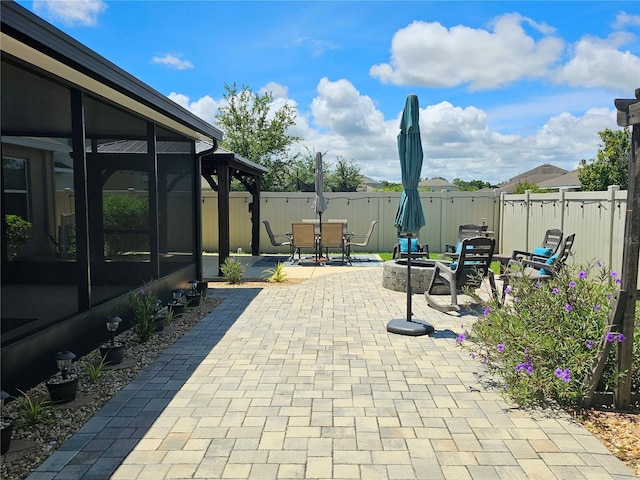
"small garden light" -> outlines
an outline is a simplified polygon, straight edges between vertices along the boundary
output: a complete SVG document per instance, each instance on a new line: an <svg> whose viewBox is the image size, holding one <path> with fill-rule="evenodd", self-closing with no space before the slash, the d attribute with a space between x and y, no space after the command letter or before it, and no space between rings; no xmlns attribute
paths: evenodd
<svg viewBox="0 0 640 480"><path fill-rule="evenodd" d="M55 357L58 369L61 371L63 379L67 379L67 372L70 367L73 360L77 357L73 352L67 351L61 351L56 354Z"/></svg>
<svg viewBox="0 0 640 480"><path fill-rule="evenodd" d="M172 298L176 301L182 302L183 301L184 293L182 289L176 289L172 290Z"/></svg>
<svg viewBox="0 0 640 480"><path fill-rule="evenodd" d="M191 292L197 292L197 288L198 280L191 280L187 283L191 286L190 287Z"/></svg>
<svg viewBox="0 0 640 480"><path fill-rule="evenodd" d="M118 328L119 324L122 320L119 316L110 316L106 318L105 322L107 330L111 333L111 347L113 348L115 344L114 335Z"/></svg>

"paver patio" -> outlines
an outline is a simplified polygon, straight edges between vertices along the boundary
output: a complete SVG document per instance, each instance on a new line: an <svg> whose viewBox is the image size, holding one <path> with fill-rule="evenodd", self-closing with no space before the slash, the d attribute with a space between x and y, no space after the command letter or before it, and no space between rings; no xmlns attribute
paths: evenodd
<svg viewBox="0 0 640 480"><path fill-rule="evenodd" d="M95 417L42 465L29 479L236 479L350 478L373 479L635 479L634 474L590 433L562 412L531 412L509 407L495 390L484 386L483 366L455 345L462 323L471 321L474 312L467 308L460 314L441 314L428 308L423 296L413 296L414 318L430 321L437 329L432 336L408 337L387 333L386 322L406 314L406 294L381 287L382 268L354 268L310 279L295 285L269 285L262 288L242 288L217 285L208 295L225 298L217 308L104 407Z"/></svg>

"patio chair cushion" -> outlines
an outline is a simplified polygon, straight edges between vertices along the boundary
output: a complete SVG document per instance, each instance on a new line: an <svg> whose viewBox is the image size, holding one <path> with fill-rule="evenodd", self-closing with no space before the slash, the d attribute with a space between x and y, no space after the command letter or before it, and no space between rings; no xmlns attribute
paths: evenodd
<svg viewBox="0 0 640 480"><path fill-rule="evenodd" d="M552 256L544 263L548 265L553 265L557 259L558 258L558 254L556 254ZM546 272L544 268L542 268L538 271L543 275L547 275L549 273L547 272Z"/></svg>
<svg viewBox="0 0 640 480"><path fill-rule="evenodd" d="M400 238L399 237L398 242L400 246L400 250L402 253L406 253L408 248L408 238ZM414 252L418 252L419 250L418 243L418 239L416 238L412 238L411 241L411 251Z"/></svg>
<svg viewBox="0 0 640 480"><path fill-rule="evenodd" d="M550 248L540 247L536 247L532 252L534 256L549 257L551 254L553 250Z"/></svg>
<svg viewBox="0 0 640 480"><path fill-rule="evenodd" d="M462 242L459 242L456 247L455 253L459 255L461 253L462 247ZM468 250L473 249L473 245L468 245Z"/></svg>

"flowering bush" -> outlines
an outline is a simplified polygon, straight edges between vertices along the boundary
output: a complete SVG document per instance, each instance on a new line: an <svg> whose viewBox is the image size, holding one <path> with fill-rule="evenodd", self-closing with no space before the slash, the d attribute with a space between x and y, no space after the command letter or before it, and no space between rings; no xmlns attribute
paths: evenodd
<svg viewBox="0 0 640 480"><path fill-rule="evenodd" d="M148 287L137 290L130 291L129 296L129 302L133 310L136 323L136 332L139 342L142 343L149 340L155 329L155 319L162 307L161 302L155 294Z"/></svg>
<svg viewBox="0 0 640 480"><path fill-rule="evenodd" d="M585 380L589 374L604 336L607 342L634 341L632 388L637 390L640 385L640 336L626 340L622 334L606 330L613 292L620 284L619 276L598 264L584 267L565 267L556 278L545 282L536 281L526 277L510 280L505 305L500 306L496 299L486 303L483 315L458 336L457 341L462 347L470 350L472 357L481 360L503 380L506 396L521 406L551 399L565 405L577 405L585 394ZM615 347L611 351L598 389L611 389L615 383Z"/></svg>
<svg viewBox="0 0 640 480"><path fill-rule="evenodd" d="M246 269L246 265L244 265L240 262L235 260L234 258L229 257L225 259L225 260L221 268L223 275L230 283L234 284L239 283L241 279L242 279Z"/></svg>

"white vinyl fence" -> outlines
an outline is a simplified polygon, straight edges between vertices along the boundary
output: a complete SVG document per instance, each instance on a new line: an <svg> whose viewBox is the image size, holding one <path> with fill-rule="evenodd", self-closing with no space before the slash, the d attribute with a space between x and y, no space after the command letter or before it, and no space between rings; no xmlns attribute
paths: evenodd
<svg viewBox="0 0 640 480"><path fill-rule="evenodd" d="M443 252L446 244L455 244L458 226L466 223L485 224L496 240L498 252L507 253L515 249L533 249L541 242L548 228L561 228L565 234L576 233L573 262L582 264L598 260L618 271L621 268L627 193L614 185L605 192L576 192L563 190L554 193L536 194L529 192L519 195L490 192L420 192L426 225L419 233L420 242L428 244L431 252ZM401 194L389 192L359 192L354 193L326 193L328 207L322 218L326 221L333 219L347 219L349 231L359 235L366 234L372 219L378 221L369 244L363 251L392 251L398 234L393 224ZM292 222L318 217L312 210L313 193L287 193L261 192L260 221L268 219L275 234L290 232ZM252 196L243 192L232 192L230 200L230 250L235 253L239 248L246 252L251 252L251 220L249 208ZM203 247L205 251L216 252L218 248L217 213L217 192L203 191ZM285 247L272 247L262 223L260 229L260 253L288 253Z"/></svg>

